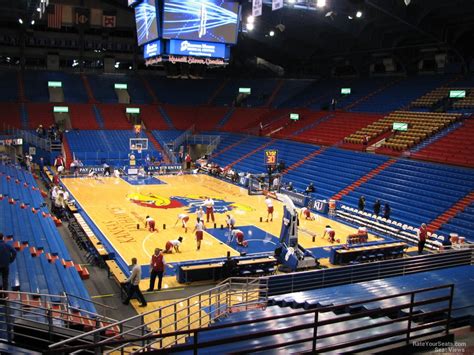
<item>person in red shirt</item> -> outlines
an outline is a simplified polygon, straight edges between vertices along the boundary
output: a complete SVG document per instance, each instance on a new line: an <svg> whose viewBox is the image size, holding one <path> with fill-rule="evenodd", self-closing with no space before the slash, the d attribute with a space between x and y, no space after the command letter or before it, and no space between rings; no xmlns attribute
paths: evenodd
<svg viewBox="0 0 474 355"><path fill-rule="evenodd" d="M163 276L165 271L166 265L162 251L160 248L156 248L154 253L152 256L150 266L150 285L147 291L149 292L153 291L155 283L156 278L158 275L158 290L161 290Z"/></svg>
<svg viewBox="0 0 474 355"><path fill-rule="evenodd" d="M426 242L428 229L427 231L427 226L424 222L419 229L417 233L418 237L418 253L420 256L423 252L424 247Z"/></svg>

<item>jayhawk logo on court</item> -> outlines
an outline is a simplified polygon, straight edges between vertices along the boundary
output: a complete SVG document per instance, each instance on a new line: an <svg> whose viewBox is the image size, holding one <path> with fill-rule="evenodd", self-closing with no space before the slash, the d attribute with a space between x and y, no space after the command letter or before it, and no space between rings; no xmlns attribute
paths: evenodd
<svg viewBox="0 0 474 355"><path fill-rule="evenodd" d="M173 196L168 198L152 194L133 193L126 196L132 202L143 207L157 208L166 209L187 207L187 212L192 213L196 212L199 208L199 207L204 205L205 196L189 196L185 197L181 196ZM214 201L214 211L217 213L224 213L233 209L238 209L248 211L254 211L252 207L238 203L228 202L221 198L217 197L211 197Z"/></svg>

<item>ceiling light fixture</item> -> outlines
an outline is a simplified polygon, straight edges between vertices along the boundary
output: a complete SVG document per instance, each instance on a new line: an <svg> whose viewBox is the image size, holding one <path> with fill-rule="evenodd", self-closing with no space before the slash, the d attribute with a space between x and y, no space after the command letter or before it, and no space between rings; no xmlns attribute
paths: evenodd
<svg viewBox="0 0 474 355"><path fill-rule="evenodd" d="M252 23L248 23L246 24L246 28L248 31L252 31L254 28L254 24Z"/></svg>
<svg viewBox="0 0 474 355"><path fill-rule="evenodd" d="M317 0L316 5L318 8L322 8L326 6L326 0Z"/></svg>
<svg viewBox="0 0 474 355"><path fill-rule="evenodd" d="M362 12L361 11L357 11L356 16L357 18L361 18L362 16Z"/></svg>
<svg viewBox="0 0 474 355"><path fill-rule="evenodd" d="M275 33L272 29L269 33L269 34L272 38L275 34Z"/></svg>

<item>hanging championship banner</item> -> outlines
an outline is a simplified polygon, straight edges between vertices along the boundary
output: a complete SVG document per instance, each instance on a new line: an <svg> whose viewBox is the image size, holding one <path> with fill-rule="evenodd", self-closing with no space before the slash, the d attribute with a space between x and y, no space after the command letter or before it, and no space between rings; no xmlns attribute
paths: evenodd
<svg viewBox="0 0 474 355"><path fill-rule="evenodd" d="M272 0L272 11L278 10L279 9L283 7L283 0Z"/></svg>
<svg viewBox="0 0 474 355"><path fill-rule="evenodd" d="M262 15L262 0L252 0L252 15L253 17L257 17Z"/></svg>

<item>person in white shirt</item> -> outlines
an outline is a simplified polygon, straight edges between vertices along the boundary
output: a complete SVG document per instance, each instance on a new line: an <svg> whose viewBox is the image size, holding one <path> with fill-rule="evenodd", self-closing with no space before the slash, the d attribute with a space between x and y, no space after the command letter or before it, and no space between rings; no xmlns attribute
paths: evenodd
<svg viewBox="0 0 474 355"><path fill-rule="evenodd" d="M196 212L197 218L201 220L203 220L204 216L204 212L202 207L200 206L198 210Z"/></svg>
<svg viewBox="0 0 474 355"><path fill-rule="evenodd" d="M165 249L164 253L171 253L173 252L173 248L178 254L180 252L179 247L181 244L183 240L184 239L180 236L177 240L171 240L166 243Z"/></svg>
<svg viewBox="0 0 474 355"><path fill-rule="evenodd" d="M180 220L182 224L182 226L185 230L185 233L187 233L187 223L189 220L189 216L186 214L183 213L178 215L178 218L175 224L175 227Z"/></svg>
<svg viewBox="0 0 474 355"><path fill-rule="evenodd" d="M145 228L149 227L148 228L150 232L155 232L155 222L154 218L150 216L146 216L145 223ZM158 231L157 228L156 231Z"/></svg>
<svg viewBox="0 0 474 355"><path fill-rule="evenodd" d="M270 217L270 221L273 221L273 213L274 211L273 202L272 200L268 195L265 200L265 203L267 207L267 215L266 222L268 222Z"/></svg>
<svg viewBox="0 0 474 355"><path fill-rule="evenodd" d="M304 215L306 220L315 220L315 217L311 215L311 212L309 208L305 207L304 206L301 210L300 215Z"/></svg>
<svg viewBox="0 0 474 355"><path fill-rule="evenodd" d="M214 211L214 202L212 198L208 197L204 202L204 206L206 207L206 220L207 224L209 221L209 217L211 217L212 222L215 222Z"/></svg>
<svg viewBox="0 0 474 355"><path fill-rule="evenodd" d="M279 187L279 179L276 177L275 177L272 184L273 188L274 191L278 191Z"/></svg>
<svg viewBox="0 0 474 355"><path fill-rule="evenodd" d="M226 222L227 228L229 228L231 230L235 228L235 224L236 222L234 217L229 214L226 217Z"/></svg>
<svg viewBox="0 0 474 355"><path fill-rule="evenodd" d="M193 231L195 233L197 245L197 250L200 250L201 244L201 242L203 238L203 232L205 228L204 225L203 221L198 218L197 217L197 222Z"/></svg>
<svg viewBox="0 0 474 355"><path fill-rule="evenodd" d="M140 307L147 307L147 302L144 297L139 287L141 279L141 266L137 264L137 258L132 258L132 271L130 277L124 282L130 284L127 298L123 302L124 305L128 305L131 298L136 294L140 302L141 302Z"/></svg>
<svg viewBox="0 0 474 355"><path fill-rule="evenodd" d="M235 238L239 246L244 246L248 245L244 241L245 236L243 232L244 231L242 231L238 229L234 229L231 233L231 238L230 242Z"/></svg>

